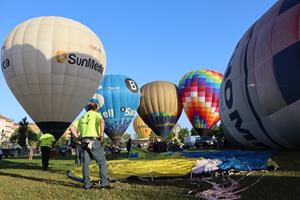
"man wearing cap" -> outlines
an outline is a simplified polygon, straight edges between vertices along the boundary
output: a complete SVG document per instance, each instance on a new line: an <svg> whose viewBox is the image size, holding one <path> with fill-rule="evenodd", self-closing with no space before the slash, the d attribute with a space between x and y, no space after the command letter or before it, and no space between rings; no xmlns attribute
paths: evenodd
<svg viewBox="0 0 300 200"><path fill-rule="evenodd" d="M42 135L39 140L39 146L41 147L42 157L42 162L43 170L48 170L48 165L50 157L50 153L51 149L55 142L55 139L53 135L49 133L46 133Z"/></svg>
<svg viewBox="0 0 300 200"><path fill-rule="evenodd" d="M99 171L100 171L99 175L101 179L101 188L107 189L111 189L108 179L107 174L107 170L106 159L104 154L104 150L102 144L104 137L104 121L100 113L97 112L98 108L97 104L93 102L89 102L87 106L87 112L81 117L79 119L77 130L79 133L80 131L83 160L83 167L82 172L83 170L84 188L87 189L91 189L92 185L90 181L89 166L90 162L93 156L100 168ZM74 129L70 129L73 134L77 139L78 134Z"/></svg>

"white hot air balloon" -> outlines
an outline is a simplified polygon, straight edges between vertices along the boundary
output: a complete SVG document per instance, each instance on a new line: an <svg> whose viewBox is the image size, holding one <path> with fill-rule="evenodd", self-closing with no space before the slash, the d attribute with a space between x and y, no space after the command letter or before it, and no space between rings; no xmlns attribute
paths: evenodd
<svg viewBox="0 0 300 200"><path fill-rule="evenodd" d="M105 51L100 40L95 33L82 24L73 20L61 17L49 16L51 17L40 17L31 19L24 22L19 25L9 34L2 47L1 57L2 71L9 87L22 106L43 132L51 132L58 139L62 135L64 131L77 116L97 89L105 71L106 61Z"/></svg>

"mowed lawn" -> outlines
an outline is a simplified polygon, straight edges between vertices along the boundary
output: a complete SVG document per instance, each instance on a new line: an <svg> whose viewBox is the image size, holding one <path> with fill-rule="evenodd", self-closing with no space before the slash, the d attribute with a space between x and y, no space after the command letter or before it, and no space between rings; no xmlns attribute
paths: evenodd
<svg viewBox="0 0 300 200"><path fill-rule="evenodd" d="M111 199L113 200L140 199L198 199L193 196L188 194L189 191L202 191L208 189L210 186L202 181L199 177L191 180L188 178L155 180L151 181L131 180L112 183L114 189L108 190L95 189L89 190L82 189L82 183L70 179L66 176L67 171L75 167L73 160L50 160L50 170L45 172L41 170L41 159L35 159L31 161L25 159L5 159L0 161L0 200L21 199L93 199ZM278 163L280 167L276 172L256 172L244 178L239 188L247 187L256 181L260 176L265 175L258 183L241 193L242 199L300 199L300 152L290 151L292 152L277 152L273 158ZM108 155L106 159L125 159L125 153L117 156ZM238 179L240 175L236 175L234 179Z"/></svg>

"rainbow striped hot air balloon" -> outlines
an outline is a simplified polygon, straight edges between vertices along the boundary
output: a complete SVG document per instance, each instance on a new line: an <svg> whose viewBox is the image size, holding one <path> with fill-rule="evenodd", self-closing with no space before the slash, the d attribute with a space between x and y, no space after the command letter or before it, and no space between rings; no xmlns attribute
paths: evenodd
<svg viewBox="0 0 300 200"><path fill-rule="evenodd" d="M219 103L219 97L220 87L223 77L220 73L209 70L195 70L188 73L183 77L181 79L179 83L179 89L181 101L183 104L184 110L189 120L198 134L206 134L211 127L218 122L220 118L218 105Z"/></svg>

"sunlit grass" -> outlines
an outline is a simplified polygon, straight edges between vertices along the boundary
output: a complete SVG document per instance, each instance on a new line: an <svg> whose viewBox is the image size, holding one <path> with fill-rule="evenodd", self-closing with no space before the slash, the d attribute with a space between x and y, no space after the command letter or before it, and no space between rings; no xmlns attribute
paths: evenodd
<svg viewBox="0 0 300 200"><path fill-rule="evenodd" d="M188 196L187 191L194 190L200 191L208 188L208 185L200 181L200 179L190 180L188 178L180 179L167 179L151 181L142 181L134 180L112 183L115 189L109 190L101 190L99 189L85 190L81 188L82 183L71 180L66 175L67 171L75 167L73 160L51 160L49 168L47 172L41 170L41 159L35 159L31 161L26 159L5 159L0 162L0 199L31 199L29 200L38 199L118 199L122 200L127 199L196 199L192 196ZM274 172L256 172L244 179L241 183L241 188L246 187L254 182L261 176L264 175L260 182L254 186L241 193L243 199L300 199L300 192L298 188L300 185L300 156L299 152L282 152L275 155L274 160L279 164L280 168ZM108 155L107 159L122 159L126 158L126 154Z"/></svg>

